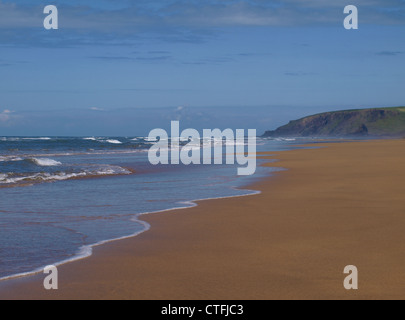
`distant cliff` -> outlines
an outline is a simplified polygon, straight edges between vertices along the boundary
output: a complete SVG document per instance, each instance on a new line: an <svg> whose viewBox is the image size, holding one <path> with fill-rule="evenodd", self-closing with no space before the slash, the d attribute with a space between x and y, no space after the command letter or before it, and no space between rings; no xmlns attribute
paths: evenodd
<svg viewBox="0 0 405 320"><path fill-rule="evenodd" d="M273 131L268 131L262 136L267 137L355 137L360 136L383 137L401 137L405 136L405 107L398 107L394 108L380 108L356 110L350 110L324 113L306 117L292 122Z"/></svg>

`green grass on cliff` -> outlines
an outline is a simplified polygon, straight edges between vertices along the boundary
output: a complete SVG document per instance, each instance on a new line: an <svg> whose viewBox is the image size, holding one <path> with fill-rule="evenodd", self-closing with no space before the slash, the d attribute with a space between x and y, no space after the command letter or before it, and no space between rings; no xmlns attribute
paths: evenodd
<svg viewBox="0 0 405 320"><path fill-rule="evenodd" d="M322 113L306 117L298 120L292 121L288 124L279 128L274 131L269 131L264 135L273 136L331 136L329 137L338 136L363 135L374 136L405 136L405 107L393 107L391 108L356 109Z"/></svg>

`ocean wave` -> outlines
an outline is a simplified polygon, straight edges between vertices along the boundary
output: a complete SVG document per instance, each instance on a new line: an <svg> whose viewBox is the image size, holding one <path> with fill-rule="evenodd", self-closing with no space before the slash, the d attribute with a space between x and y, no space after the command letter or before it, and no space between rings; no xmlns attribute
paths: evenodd
<svg viewBox="0 0 405 320"><path fill-rule="evenodd" d="M27 138L19 138L22 140L40 140L45 141L52 140L52 138L46 137L34 137L30 138L31 137Z"/></svg>
<svg viewBox="0 0 405 320"><path fill-rule="evenodd" d="M119 166L106 165L106 166L101 167L93 169L88 169L77 172L60 172L50 173L42 172L38 173L22 174L16 174L12 173L6 174L0 174L0 184L6 185L31 182L51 182L67 180L87 177L87 178L100 176L117 175L125 175L132 174L132 172L126 169Z"/></svg>
<svg viewBox="0 0 405 320"><path fill-rule="evenodd" d="M48 166L58 166L62 165L62 163L58 161L52 159L44 158L32 158L28 160L32 161L35 164L39 166L47 167Z"/></svg>
<svg viewBox="0 0 405 320"><path fill-rule="evenodd" d="M0 156L0 162L8 162L21 161L25 160L23 158L14 156Z"/></svg>
<svg viewBox="0 0 405 320"><path fill-rule="evenodd" d="M0 141L7 142L16 142L21 141L21 138L4 137L3 137L1 139L0 137Z"/></svg>
<svg viewBox="0 0 405 320"><path fill-rule="evenodd" d="M143 153L148 152L148 148L144 147L145 148L114 150L97 150L87 149L86 151L66 152L44 153L26 154L22 154L17 156L6 155L0 156L0 162L17 161L22 161L27 160L29 161L34 158L60 157L65 157L87 155L121 155L139 153Z"/></svg>
<svg viewBox="0 0 405 320"><path fill-rule="evenodd" d="M31 157L26 158L17 156L0 156L0 162L8 162L27 161L33 163L38 166L48 167L49 166L58 166L62 165L62 163L58 161L52 159L44 158L29 158Z"/></svg>
<svg viewBox="0 0 405 320"><path fill-rule="evenodd" d="M49 137L0 137L0 141L7 142L12 142L29 141L48 141L53 139Z"/></svg>
<svg viewBox="0 0 405 320"><path fill-rule="evenodd" d="M274 138L275 141L288 141L286 142L291 141L296 141L296 139L294 138L285 138L282 137L278 138Z"/></svg>
<svg viewBox="0 0 405 320"><path fill-rule="evenodd" d="M122 142L118 140L113 139L109 139L104 142L107 142L113 144L122 144Z"/></svg>
<svg viewBox="0 0 405 320"><path fill-rule="evenodd" d="M143 140L147 142L155 142L160 141L156 138L152 137L143 137ZM163 140L162 138L161 140Z"/></svg>

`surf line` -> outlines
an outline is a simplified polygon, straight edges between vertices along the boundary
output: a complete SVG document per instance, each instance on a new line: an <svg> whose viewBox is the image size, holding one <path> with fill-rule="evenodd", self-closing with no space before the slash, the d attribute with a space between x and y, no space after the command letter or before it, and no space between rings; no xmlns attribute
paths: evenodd
<svg viewBox="0 0 405 320"><path fill-rule="evenodd" d="M222 131L219 129L204 129L202 137L198 131L194 129L185 129L180 133L180 121L171 121L171 127L170 148L169 145L169 136L166 130L162 129L155 129L150 132L148 137L148 141L156 141L151 147L148 152L148 157L149 161L152 165L165 164L170 164L177 165L181 163L185 165L199 165L224 164L224 157L226 165L234 165L235 162L241 166L237 170L238 175L253 175L256 171L256 129L249 129L246 137L244 129L237 129L235 133L232 129L226 129ZM187 142L185 145L181 146L180 141ZM223 152L224 142L226 151L224 156ZM245 153L245 144L247 147L247 156Z"/></svg>

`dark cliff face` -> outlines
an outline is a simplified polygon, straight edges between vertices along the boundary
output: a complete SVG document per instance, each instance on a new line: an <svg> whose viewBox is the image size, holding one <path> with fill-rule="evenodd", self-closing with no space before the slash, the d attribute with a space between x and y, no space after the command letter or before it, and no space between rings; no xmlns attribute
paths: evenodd
<svg viewBox="0 0 405 320"><path fill-rule="evenodd" d="M299 120L292 121L288 124L279 128L274 131L268 131L263 135L266 137L346 137L372 136L378 137L381 136L401 136L405 135L405 108L385 108L381 109L350 110L346 111L330 112L307 117Z"/></svg>

